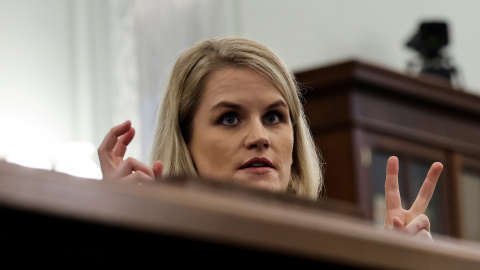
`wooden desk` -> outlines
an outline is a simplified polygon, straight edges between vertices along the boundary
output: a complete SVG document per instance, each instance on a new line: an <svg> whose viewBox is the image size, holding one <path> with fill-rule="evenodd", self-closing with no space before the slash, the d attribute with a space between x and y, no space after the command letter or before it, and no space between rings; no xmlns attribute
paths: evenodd
<svg viewBox="0 0 480 270"><path fill-rule="evenodd" d="M105 263L109 266L146 265L160 268L166 263L182 266L250 266L254 265L283 266L333 266L338 269L480 269L480 248L476 243L441 238L432 243L425 243L374 227L365 220L350 214L340 214L336 206L321 203L299 200L292 197L201 180L189 179L142 185L112 183L75 177L44 170L30 169L0 161L0 196L2 263L6 264L12 262L17 267L23 264L74 266L80 264L95 266Z"/></svg>

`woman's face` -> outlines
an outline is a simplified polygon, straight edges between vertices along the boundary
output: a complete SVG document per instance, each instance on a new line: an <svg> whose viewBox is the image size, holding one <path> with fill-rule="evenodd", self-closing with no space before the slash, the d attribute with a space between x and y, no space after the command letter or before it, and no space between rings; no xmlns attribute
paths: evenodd
<svg viewBox="0 0 480 270"><path fill-rule="evenodd" d="M221 180L231 180L253 186L275 191L285 191L288 185L293 159L292 155L294 142L294 136L287 103L277 88L264 76L253 69L243 68L226 68L215 71L207 77L203 95L193 119L193 131L189 146L190 151L200 176Z"/></svg>

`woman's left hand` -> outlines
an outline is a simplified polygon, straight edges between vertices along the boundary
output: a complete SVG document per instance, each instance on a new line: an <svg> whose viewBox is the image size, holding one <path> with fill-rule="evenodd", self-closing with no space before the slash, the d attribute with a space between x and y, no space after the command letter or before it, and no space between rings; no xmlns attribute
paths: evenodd
<svg viewBox="0 0 480 270"><path fill-rule="evenodd" d="M430 231L430 223L428 217L424 214L427 208L434 191L437 182L443 169L442 163L438 162L433 163L421 188L411 208L407 210L402 208L398 182L399 162L397 157L391 156L387 162L385 189L386 206L385 221L384 228L388 230L393 230L403 232L414 237L426 239L433 241Z"/></svg>

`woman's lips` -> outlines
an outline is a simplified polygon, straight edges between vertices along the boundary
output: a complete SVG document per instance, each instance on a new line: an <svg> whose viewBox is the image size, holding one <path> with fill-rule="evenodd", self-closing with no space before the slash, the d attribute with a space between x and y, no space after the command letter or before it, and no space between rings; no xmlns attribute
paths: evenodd
<svg viewBox="0 0 480 270"><path fill-rule="evenodd" d="M271 161L267 158L263 157L256 157L254 158L253 158L244 163L239 169L253 169L264 168L275 169L275 167Z"/></svg>
<svg viewBox="0 0 480 270"><path fill-rule="evenodd" d="M272 163L268 158L262 157L256 157L249 160L242 165L239 169L239 170L250 173L258 174L262 174L270 172L276 169L275 168Z"/></svg>

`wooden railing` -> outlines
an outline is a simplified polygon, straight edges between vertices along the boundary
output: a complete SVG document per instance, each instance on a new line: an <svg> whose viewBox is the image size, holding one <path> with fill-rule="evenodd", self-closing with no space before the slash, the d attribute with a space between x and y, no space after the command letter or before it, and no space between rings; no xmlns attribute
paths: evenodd
<svg viewBox="0 0 480 270"><path fill-rule="evenodd" d="M163 182L148 184L125 184L86 179L49 171L28 168L0 161L0 206L1 220L2 262L29 263L52 265L66 261L87 263L98 262L108 262L110 266L123 265L128 262L153 264L160 268L162 263L173 263L177 266L186 265L222 266L256 265L263 262L271 266L302 265L332 266L345 269L480 269L480 246L475 243L434 236L434 243L424 242L376 227L346 206L303 200L286 195L267 192L204 179L168 179Z"/></svg>

